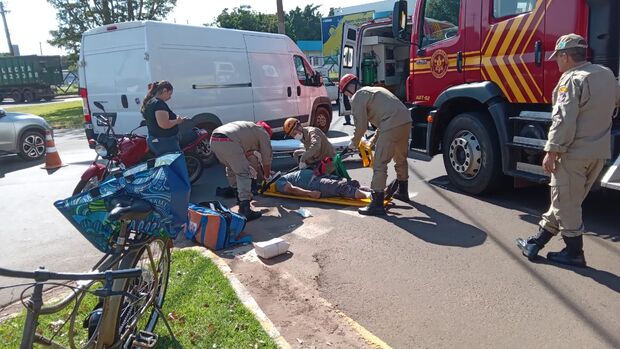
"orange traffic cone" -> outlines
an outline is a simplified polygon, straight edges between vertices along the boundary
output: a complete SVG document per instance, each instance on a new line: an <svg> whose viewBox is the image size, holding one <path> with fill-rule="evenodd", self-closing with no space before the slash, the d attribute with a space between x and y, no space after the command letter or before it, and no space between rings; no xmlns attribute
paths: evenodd
<svg viewBox="0 0 620 349"><path fill-rule="evenodd" d="M45 165L40 168L44 169L51 170L65 166L67 165L63 164L57 151L55 145L54 140L52 136L51 131L47 130L46 133L46 154L45 161L46 161Z"/></svg>

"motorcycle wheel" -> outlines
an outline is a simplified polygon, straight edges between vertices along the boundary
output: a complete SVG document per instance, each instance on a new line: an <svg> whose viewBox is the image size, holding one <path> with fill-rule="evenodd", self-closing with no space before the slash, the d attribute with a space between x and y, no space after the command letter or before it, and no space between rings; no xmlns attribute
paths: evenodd
<svg viewBox="0 0 620 349"><path fill-rule="evenodd" d="M85 191L87 191L98 186L99 182L99 180L96 176L90 178L86 180L81 179L76 186L74 190L72 195L74 196Z"/></svg>
<svg viewBox="0 0 620 349"><path fill-rule="evenodd" d="M197 155L193 153L184 153L189 178L192 185L201 177L203 170L203 166L201 158Z"/></svg>

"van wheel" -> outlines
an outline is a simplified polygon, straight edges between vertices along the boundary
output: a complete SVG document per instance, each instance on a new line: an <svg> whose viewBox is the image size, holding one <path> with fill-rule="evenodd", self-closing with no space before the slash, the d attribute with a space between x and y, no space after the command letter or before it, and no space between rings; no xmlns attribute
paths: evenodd
<svg viewBox="0 0 620 349"><path fill-rule="evenodd" d="M314 117L312 120L311 126L317 127L326 133L328 132L331 124L332 116L327 108L322 106L320 106L316 109Z"/></svg>
<svg viewBox="0 0 620 349"><path fill-rule="evenodd" d="M448 125L444 134L442 146L444 165L451 183L460 190L472 194L480 194L496 190L503 181L503 175L501 171L501 159L498 138L494 126L484 114L472 112L457 115Z"/></svg>

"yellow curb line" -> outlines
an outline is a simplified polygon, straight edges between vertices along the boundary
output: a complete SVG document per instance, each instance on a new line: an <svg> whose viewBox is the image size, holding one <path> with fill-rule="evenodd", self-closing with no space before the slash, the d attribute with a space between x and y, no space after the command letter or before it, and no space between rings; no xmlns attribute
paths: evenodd
<svg viewBox="0 0 620 349"><path fill-rule="evenodd" d="M236 277L226 262L221 258L211 251L203 247L195 246L184 249L196 250L216 264L221 271L229 281L232 287L244 306L251 311L258 320L263 328L271 338L275 341L279 348L284 349L292 349L288 342L284 339L271 321L262 310L254 299L240 281Z"/></svg>
<svg viewBox="0 0 620 349"><path fill-rule="evenodd" d="M379 338L364 327L348 316L343 312L324 299L320 297L320 301L326 306L332 309L348 323L354 331L358 333L363 340L374 348L379 349L391 349L393 348Z"/></svg>

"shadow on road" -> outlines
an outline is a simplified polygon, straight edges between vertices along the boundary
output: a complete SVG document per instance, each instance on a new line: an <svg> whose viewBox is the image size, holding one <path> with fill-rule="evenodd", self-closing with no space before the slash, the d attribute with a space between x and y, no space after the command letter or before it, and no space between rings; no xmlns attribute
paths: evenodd
<svg viewBox="0 0 620 349"><path fill-rule="evenodd" d="M607 287L612 290L616 292L620 293L620 277L612 273L590 267L582 268L578 268L560 264L556 263L550 261L545 258L538 258L534 263L554 266L562 269L569 270L573 272L582 276L587 277L600 284Z"/></svg>
<svg viewBox="0 0 620 349"><path fill-rule="evenodd" d="M423 204L411 202L411 206L428 217L400 217L390 214L386 220L415 236L427 242L439 245L463 247L466 248L478 246L484 243L487 235L484 231L472 225L460 221Z"/></svg>
<svg viewBox="0 0 620 349"><path fill-rule="evenodd" d="M620 242L620 231L617 227L618 203L620 203L620 192L609 190L592 191L583 203L583 217L586 230L597 237L614 242ZM491 204L510 209L520 211L520 216L522 220L535 225L539 222L541 214L547 210L550 201L548 186L541 185L525 188L505 188L495 193L476 197L477 199ZM428 181L433 185L449 191L462 194L459 190L452 186L445 175ZM533 226L532 233L537 229Z"/></svg>
<svg viewBox="0 0 620 349"><path fill-rule="evenodd" d="M44 162L44 158L36 161L25 161L16 155L6 155L4 156L0 156L0 178L4 178L6 174L17 171L37 166L41 166Z"/></svg>

